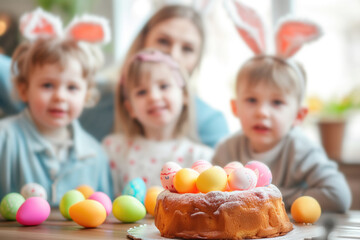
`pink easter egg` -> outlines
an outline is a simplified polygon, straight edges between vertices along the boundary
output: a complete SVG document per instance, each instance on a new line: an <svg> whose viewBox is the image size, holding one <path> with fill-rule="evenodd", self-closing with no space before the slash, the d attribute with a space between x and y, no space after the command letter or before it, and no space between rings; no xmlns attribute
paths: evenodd
<svg viewBox="0 0 360 240"><path fill-rule="evenodd" d="M173 181L175 175L181 168L181 166L174 162L166 162L163 166L161 170L160 177L161 183L164 189L167 189L172 192L176 192L176 190L174 186Z"/></svg>
<svg viewBox="0 0 360 240"><path fill-rule="evenodd" d="M212 168L212 164L210 162L203 160L199 160L194 163L193 164L191 168L199 173L201 173L206 170L210 168L211 166Z"/></svg>
<svg viewBox="0 0 360 240"><path fill-rule="evenodd" d="M257 182L256 187L261 187L270 185L272 181L272 174L268 166L262 162L253 160L253 161L248 162L245 166L245 168L248 168L253 170L258 178Z"/></svg>
<svg viewBox="0 0 360 240"><path fill-rule="evenodd" d="M248 168L237 168L231 172L228 179L228 183L231 190L249 190L255 188L257 181L257 177L254 171Z"/></svg>
<svg viewBox="0 0 360 240"><path fill-rule="evenodd" d="M243 166L243 164L237 161L233 161L231 162L226 165L225 165L224 169L227 174L228 178L230 174L233 170L234 170L238 168L244 167Z"/></svg>
<svg viewBox="0 0 360 240"><path fill-rule="evenodd" d="M20 207L16 215L16 220L21 224L27 226L31 226L38 225L45 221L48 217L50 214L50 206L48 202L44 199L40 197L31 197L25 200L25 201Z"/></svg>
<svg viewBox="0 0 360 240"><path fill-rule="evenodd" d="M111 213L112 209L112 202L110 198L105 193L101 192L95 192L87 199L91 199L97 201L103 205L106 211L107 216Z"/></svg>

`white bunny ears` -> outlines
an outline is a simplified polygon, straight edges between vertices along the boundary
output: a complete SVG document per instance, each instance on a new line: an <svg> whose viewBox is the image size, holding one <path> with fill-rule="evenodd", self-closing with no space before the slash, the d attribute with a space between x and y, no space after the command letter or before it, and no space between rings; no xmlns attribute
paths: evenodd
<svg viewBox="0 0 360 240"><path fill-rule="evenodd" d="M316 24L310 21L306 21L294 18L283 18L278 24L275 34L276 54L274 55L287 59L294 55L304 44L317 39L322 35L320 27ZM266 53L265 29L262 21L259 15L254 10L239 2L234 0L229 0L225 1L224 0L225 6L239 33L245 42L256 55L261 55Z"/></svg>
<svg viewBox="0 0 360 240"><path fill-rule="evenodd" d="M81 17L75 17L65 30L63 30L61 19L41 9L42 8L38 8L32 12L24 14L20 20L20 30L24 37L32 41L39 38L50 37L61 37L91 43L105 44L111 41L109 22L108 24L107 19L92 15L84 15Z"/></svg>

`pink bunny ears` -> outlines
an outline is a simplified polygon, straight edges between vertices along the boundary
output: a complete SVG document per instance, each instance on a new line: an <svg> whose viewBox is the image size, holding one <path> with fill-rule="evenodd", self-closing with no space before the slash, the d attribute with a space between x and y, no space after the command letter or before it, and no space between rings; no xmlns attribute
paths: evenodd
<svg viewBox="0 0 360 240"><path fill-rule="evenodd" d="M42 8L38 8L32 12L24 14L20 20L20 30L23 36L32 41L39 38L54 37L60 37L93 43L105 44L111 41L109 22L108 24L107 19L92 15L84 15L80 17L75 17L65 30L63 30L61 19L41 9Z"/></svg>
<svg viewBox="0 0 360 240"><path fill-rule="evenodd" d="M275 55L287 59L294 55L304 44L317 39L322 35L320 27L313 22L292 18L286 18L279 22L277 28L275 36L276 51ZM239 33L245 42L256 55L266 54L266 42L264 25L260 17L254 10L239 2L234 0L225 1L225 6Z"/></svg>

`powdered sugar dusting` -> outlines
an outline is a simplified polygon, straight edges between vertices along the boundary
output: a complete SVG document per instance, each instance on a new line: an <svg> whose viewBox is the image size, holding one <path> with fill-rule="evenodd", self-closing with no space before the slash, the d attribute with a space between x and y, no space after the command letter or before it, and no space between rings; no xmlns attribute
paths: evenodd
<svg viewBox="0 0 360 240"><path fill-rule="evenodd" d="M234 201L238 202L237 204L242 201L247 201L251 200L262 201L267 200L271 198L282 198L280 190L274 185L270 184L269 186L263 187L258 187L250 190L225 192L219 191L213 191L205 194L203 193L184 193L186 194L173 193L167 190L163 191L158 197L158 200L163 200L165 197L171 201L176 200L180 201L184 203L194 201L203 201L207 205L215 205L219 203L230 202L234 202Z"/></svg>

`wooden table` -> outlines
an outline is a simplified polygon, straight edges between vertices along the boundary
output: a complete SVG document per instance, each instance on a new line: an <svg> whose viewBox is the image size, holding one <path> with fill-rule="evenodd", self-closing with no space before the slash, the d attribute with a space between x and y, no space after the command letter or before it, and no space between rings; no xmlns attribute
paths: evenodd
<svg viewBox="0 0 360 240"><path fill-rule="evenodd" d="M51 214L47 220L40 225L27 227L21 225L15 221L7 221L0 217L0 239L15 239L19 240L26 239L34 239L38 240L45 239L69 239L73 240L84 239L127 239L127 231L129 228L143 224L153 224L153 218L149 214L143 219L135 223L129 224L122 223L115 218L112 214L108 217L105 223L94 229L86 229L78 225L74 222L65 220L61 215L57 209L52 209ZM346 214L330 214L326 213L322 215L321 219L315 224L319 226L324 225L330 226L334 224L328 239L360 239L360 211L351 211Z"/></svg>

